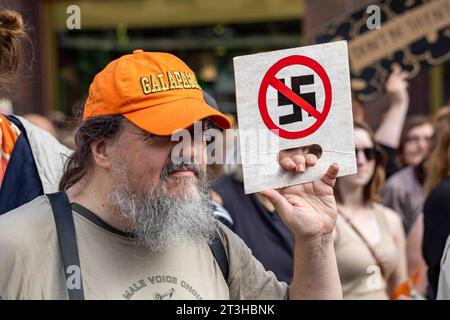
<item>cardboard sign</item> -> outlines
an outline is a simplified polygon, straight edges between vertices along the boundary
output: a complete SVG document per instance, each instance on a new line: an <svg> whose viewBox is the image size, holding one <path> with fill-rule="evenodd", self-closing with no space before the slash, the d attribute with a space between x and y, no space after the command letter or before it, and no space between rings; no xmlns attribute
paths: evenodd
<svg viewBox="0 0 450 320"><path fill-rule="evenodd" d="M257 192L269 188L278 188L318 180L326 171L330 164L337 163L340 168L339 176L356 173L356 161L353 137L353 124L347 44L344 40L332 43L242 56L234 58L240 150L243 169L245 193ZM287 171L278 164L278 152L283 150L307 146L317 144L322 148L322 155L314 168L308 168L302 175Z"/></svg>
<svg viewBox="0 0 450 320"><path fill-rule="evenodd" d="M367 5L344 17L321 27L309 41L309 43L325 43L344 39L349 41L349 54L353 89L361 101L370 101L375 99L383 93L385 84L394 63L410 73L410 80L428 68L441 64L450 59L450 42L449 38L450 26L450 0L436 0L432 1L422 0L399 1L395 0L381 0L373 3L380 11L381 27L377 29L370 30L367 26L368 15L366 11Z"/></svg>

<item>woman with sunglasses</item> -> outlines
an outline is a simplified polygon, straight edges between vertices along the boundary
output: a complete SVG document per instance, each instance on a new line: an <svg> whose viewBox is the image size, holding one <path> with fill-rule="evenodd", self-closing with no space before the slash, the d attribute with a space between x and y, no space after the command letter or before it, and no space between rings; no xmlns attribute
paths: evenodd
<svg viewBox="0 0 450 320"><path fill-rule="evenodd" d="M338 215L336 227L334 234L336 254L344 299L388 299L392 290L405 280L407 275L407 269L405 251L405 237L400 217L393 211L380 203L379 191L384 181L384 170L385 158L381 151L376 145L373 133L369 126L363 123L355 123L354 137L357 162L357 174L339 178L335 188L335 194L338 205Z"/></svg>

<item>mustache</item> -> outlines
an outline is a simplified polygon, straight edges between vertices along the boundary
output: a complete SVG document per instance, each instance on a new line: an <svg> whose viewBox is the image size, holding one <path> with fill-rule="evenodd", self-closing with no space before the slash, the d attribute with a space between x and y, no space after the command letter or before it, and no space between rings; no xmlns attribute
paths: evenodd
<svg viewBox="0 0 450 320"><path fill-rule="evenodd" d="M204 172L200 166L201 165L199 165L195 163L190 163L182 162L174 164L175 163L171 162L166 165L163 168L161 172L161 178L164 182L169 176L169 175L179 170L192 170L197 178L204 176Z"/></svg>

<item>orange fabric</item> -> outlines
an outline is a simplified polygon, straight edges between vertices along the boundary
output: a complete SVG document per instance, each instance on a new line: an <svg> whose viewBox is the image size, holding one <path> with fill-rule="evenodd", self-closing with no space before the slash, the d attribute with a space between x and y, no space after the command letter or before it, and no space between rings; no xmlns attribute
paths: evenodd
<svg viewBox="0 0 450 320"><path fill-rule="evenodd" d="M419 267L416 271L411 274L406 281L400 284L392 293L390 299L393 300L398 300L402 298L403 297L410 297L412 296L412 292L418 285L421 280L425 275L425 269L421 267Z"/></svg>
<svg viewBox="0 0 450 320"><path fill-rule="evenodd" d="M229 128L231 125L227 117L210 106L205 101L200 87L197 82L194 72L180 59L168 53L150 52L144 52L136 49L132 54L125 55L111 62L99 73L95 77L89 89L89 96L84 109L83 119L100 115L122 114L136 125L149 132L158 135L169 135L178 129L189 127L196 121L209 117L215 124L223 128Z"/></svg>
<svg viewBox="0 0 450 320"><path fill-rule="evenodd" d="M1 185L5 174L8 163L13 151L16 142L20 133L18 129L4 116L0 114L0 185Z"/></svg>

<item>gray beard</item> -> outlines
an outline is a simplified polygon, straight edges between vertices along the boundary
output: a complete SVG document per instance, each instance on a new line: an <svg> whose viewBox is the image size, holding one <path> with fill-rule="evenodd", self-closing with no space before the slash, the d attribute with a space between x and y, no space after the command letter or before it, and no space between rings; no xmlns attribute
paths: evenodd
<svg viewBox="0 0 450 320"><path fill-rule="evenodd" d="M138 245L143 246L154 252L167 252L170 248L179 246L204 245L210 242L217 226L217 222L213 214L213 209L208 192L208 183L204 172L197 165L195 169L198 174L198 178L183 178L173 179L178 186L186 185L186 188L194 189L191 184L196 184L195 190L181 194L168 194L168 177L171 171L176 165L171 164L165 167L162 172L160 185L153 186L146 192L141 192L134 190L127 178L126 171L126 163L121 162L118 167L111 192L109 194L110 201L114 215L127 221L129 225L129 231Z"/></svg>

